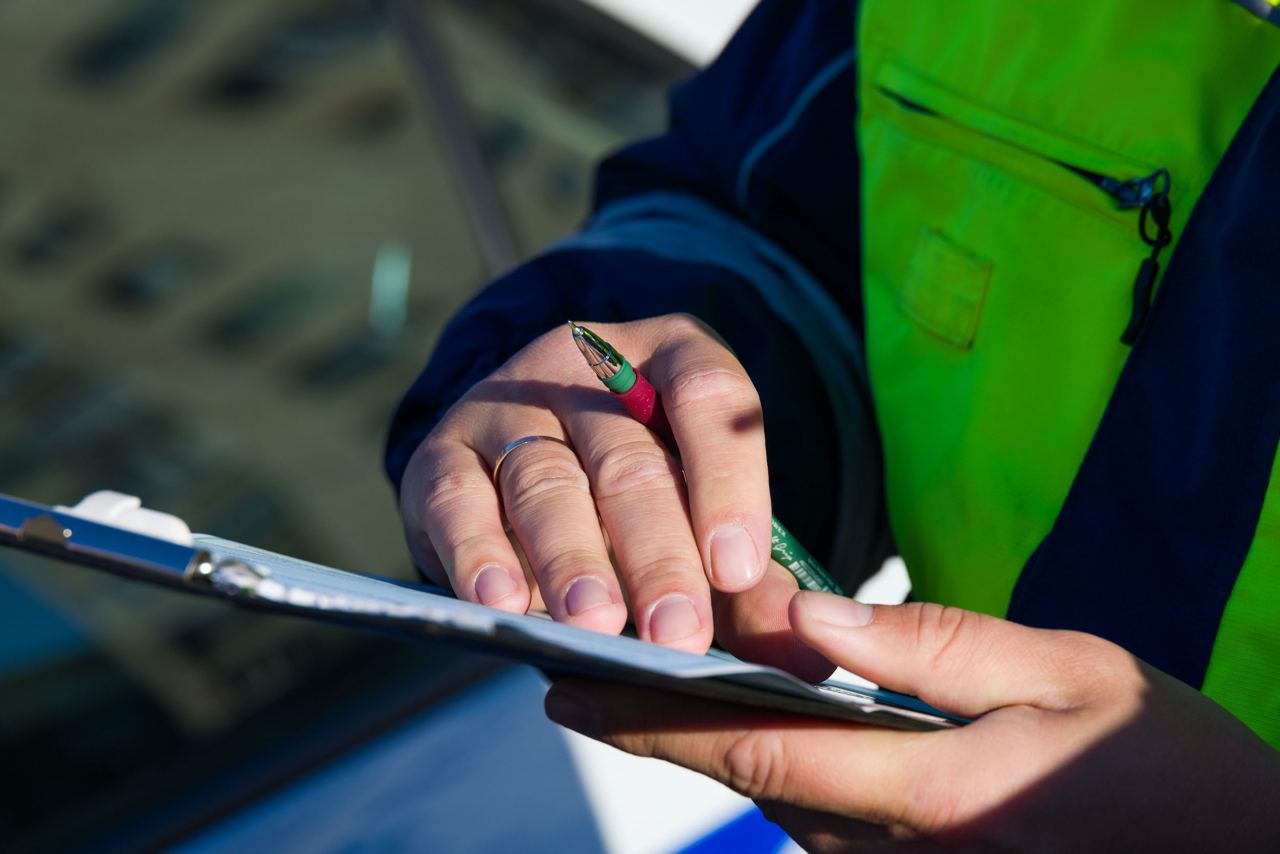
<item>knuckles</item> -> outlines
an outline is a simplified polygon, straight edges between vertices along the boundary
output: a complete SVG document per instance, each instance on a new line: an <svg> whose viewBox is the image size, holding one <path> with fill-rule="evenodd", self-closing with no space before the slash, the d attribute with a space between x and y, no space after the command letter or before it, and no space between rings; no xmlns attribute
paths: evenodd
<svg viewBox="0 0 1280 854"><path fill-rule="evenodd" d="M1059 707L1066 708L1083 704L1105 697L1113 700L1138 701L1149 689L1149 682L1137 658L1121 647L1098 636L1072 631L1060 631L1058 635L1057 651L1051 664L1057 675L1056 684L1061 685L1060 694L1052 699Z"/></svg>
<svg viewBox="0 0 1280 854"><path fill-rule="evenodd" d="M676 337L699 338L714 338L707 325L694 315L684 312L676 312L656 319L663 325L663 334L668 340Z"/></svg>
<svg viewBox="0 0 1280 854"><path fill-rule="evenodd" d="M658 490L675 488L678 482L678 472L665 452L652 440L639 439L616 443L605 448L593 462L595 491L598 499L607 500L625 495L633 496Z"/></svg>
<svg viewBox="0 0 1280 854"><path fill-rule="evenodd" d="M1138 660L1121 647L1098 636L1075 631L1053 631L1017 626L984 614L934 603L911 603L900 607L907 621L905 627L915 646L926 658L928 670L935 673L965 672L971 663L980 660L1016 656L1033 656L1045 675L1037 704L1044 708L1069 710L1107 697L1113 700L1138 696L1146 689L1147 679ZM1018 644L1018 636L1010 632L1045 632L1050 642Z"/></svg>
<svg viewBox="0 0 1280 854"><path fill-rule="evenodd" d="M935 671L951 669L962 666L988 639L990 617L959 608L931 603L912 603L904 607L910 616L916 647L928 656L929 669Z"/></svg>
<svg viewBox="0 0 1280 854"><path fill-rule="evenodd" d="M741 371L722 366L690 366L677 371L665 393L668 407L675 410L690 408L709 409L720 411L741 412L759 409L760 403L757 390L746 375Z"/></svg>
<svg viewBox="0 0 1280 854"><path fill-rule="evenodd" d="M584 571L600 566L601 558L594 550L587 548L557 548L544 557L540 564L540 571L551 588L566 590L573 580L583 575Z"/></svg>
<svg viewBox="0 0 1280 854"><path fill-rule="evenodd" d="M486 478L478 473L448 469L426 472L422 479L419 504L426 515L433 516L445 512L458 502L493 489Z"/></svg>
<svg viewBox="0 0 1280 854"><path fill-rule="evenodd" d="M749 730L735 734L728 743L723 755L723 767L726 784L739 793L751 799L782 799L786 794L789 764L789 751L785 737L775 729Z"/></svg>
<svg viewBox="0 0 1280 854"><path fill-rule="evenodd" d="M567 450L559 446L545 449L539 446L552 444L537 442L519 450L520 455L509 459L504 465L502 473L503 498L509 511L519 513L533 503L567 494L590 495L590 488L586 474Z"/></svg>

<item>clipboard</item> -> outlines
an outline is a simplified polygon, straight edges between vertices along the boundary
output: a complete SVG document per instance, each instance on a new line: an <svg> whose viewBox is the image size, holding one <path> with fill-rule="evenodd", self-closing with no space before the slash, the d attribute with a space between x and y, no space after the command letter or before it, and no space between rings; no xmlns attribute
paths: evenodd
<svg viewBox="0 0 1280 854"><path fill-rule="evenodd" d="M835 679L814 686L775 668L744 662L718 650L698 655L662 647L630 637L599 634L531 614L510 614L454 598L439 588L323 566L210 535L192 534L178 518L143 509L137 498L103 491L89 496L74 508L52 507L0 494L0 544L190 594L217 598L237 607L292 615L413 640L440 642L536 666L553 675L580 675L757 707L852 722L920 731L957 727L969 721L931 707L914 697Z"/></svg>

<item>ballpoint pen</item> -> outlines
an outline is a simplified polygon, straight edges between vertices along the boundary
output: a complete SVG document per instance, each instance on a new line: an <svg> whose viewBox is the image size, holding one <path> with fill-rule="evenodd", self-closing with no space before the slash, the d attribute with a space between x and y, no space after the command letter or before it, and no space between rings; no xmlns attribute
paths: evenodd
<svg viewBox="0 0 1280 854"><path fill-rule="evenodd" d="M655 388L627 359L605 340L587 328L569 321L574 342L597 377L633 418L651 429L678 458L678 450ZM771 531L771 557L793 575L802 589L845 595L839 585L820 564L774 516Z"/></svg>

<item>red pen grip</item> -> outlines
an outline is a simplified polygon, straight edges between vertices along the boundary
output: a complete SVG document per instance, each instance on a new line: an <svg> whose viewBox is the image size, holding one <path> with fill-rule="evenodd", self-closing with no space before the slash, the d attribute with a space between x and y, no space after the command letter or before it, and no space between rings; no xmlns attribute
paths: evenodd
<svg viewBox="0 0 1280 854"><path fill-rule="evenodd" d="M635 374L636 379L631 389L622 394L614 394L633 418L653 431L674 451L676 446L671 430L655 387L637 370Z"/></svg>

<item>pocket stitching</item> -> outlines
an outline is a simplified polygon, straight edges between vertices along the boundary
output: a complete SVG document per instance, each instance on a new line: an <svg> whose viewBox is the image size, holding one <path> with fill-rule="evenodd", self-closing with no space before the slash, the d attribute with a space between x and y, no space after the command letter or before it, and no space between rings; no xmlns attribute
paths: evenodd
<svg viewBox="0 0 1280 854"><path fill-rule="evenodd" d="M895 305L920 328L950 346L964 350L971 350L975 344L989 290L994 263L989 259L983 258L951 240L938 229L924 228L920 234L917 247L902 284L894 287ZM961 260L973 273L974 288L978 295L970 312L971 318L966 321L963 339L947 330L943 324L921 312L908 296L911 285L923 276L918 270L935 246L947 253L948 258ZM945 285L934 284L930 289L934 294L945 289ZM956 294L954 287L947 296Z"/></svg>
<svg viewBox="0 0 1280 854"><path fill-rule="evenodd" d="M1131 170L1143 176L1156 170L1154 165L1096 144L1067 132L1048 127L996 106L991 105L937 83L900 60L892 59L883 63L877 71L873 86L879 91L917 103L937 114L938 119L954 124L969 132L1049 161L1069 161L1072 165L1103 173ZM937 100L950 101L958 105L953 111L934 104ZM1043 138L1039 141L1018 139L1019 132ZM985 122L1009 126L1009 130L982 127ZM966 112L972 113L971 119L958 115ZM1063 149L1057 154L1051 152L1053 148ZM931 98L930 92L938 93L937 98Z"/></svg>

